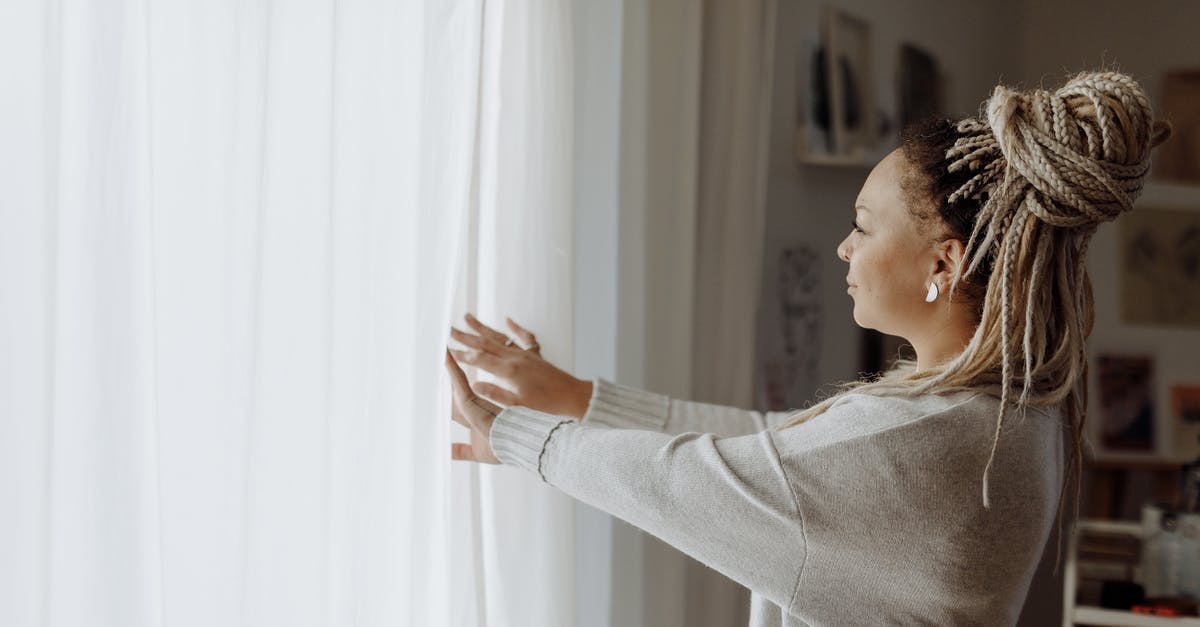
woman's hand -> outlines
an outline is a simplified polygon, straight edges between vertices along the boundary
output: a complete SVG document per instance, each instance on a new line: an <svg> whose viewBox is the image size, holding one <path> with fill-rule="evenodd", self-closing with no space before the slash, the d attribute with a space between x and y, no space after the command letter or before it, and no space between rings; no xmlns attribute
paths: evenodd
<svg viewBox="0 0 1200 627"><path fill-rule="evenodd" d="M473 387L474 391L504 405L520 405L548 413L581 419L586 411L592 395L592 382L578 379L543 359L535 335L506 318L508 325L527 348L522 348L512 343L508 336L485 325L469 313L464 316L467 323L477 334L468 333L452 327L451 336L470 350L450 350L458 361L476 366L498 377L503 386L477 381Z"/></svg>
<svg viewBox="0 0 1200 627"><path fill-rule="evenodd" d="M495 464L499 464L500 460L491 452L490 433L492 424L501 409L493 403L478 397L470 388L469 381L448 350L445 363L450 375L452 391L452 409L451 416L454 421L469 428L471 433L470 443L451 443L451 457L455 460L464 460Z"/></svg>

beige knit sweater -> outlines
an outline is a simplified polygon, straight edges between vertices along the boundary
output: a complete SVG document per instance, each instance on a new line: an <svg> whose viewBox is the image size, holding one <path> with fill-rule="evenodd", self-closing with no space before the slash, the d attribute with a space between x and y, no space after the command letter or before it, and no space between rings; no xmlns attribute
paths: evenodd
<svg viewBox="0 0 1200 627"><path fill-rule="evenodd" d="M811 421L777 432L788 414L758 412L680 400L595 378L592 398L582 422L521 407L504 408L491 428L491 447L502 463L528 469L561 491L645 530L751 590L750 627L818 625L1014 625L1055 519L1064 461L1064 433L1058 412L1035 410L1007 415L989 479L990 510L982 507L981 480L994 435L998 398L982 391L903 399L851 394Z"/></svg>

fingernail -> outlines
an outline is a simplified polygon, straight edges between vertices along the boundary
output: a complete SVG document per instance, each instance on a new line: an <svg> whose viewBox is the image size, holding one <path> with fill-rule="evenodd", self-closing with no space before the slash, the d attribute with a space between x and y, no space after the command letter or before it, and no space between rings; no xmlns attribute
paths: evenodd
<svg viewBox="0 0 1200 627"><path fill-rule="evenodd" d="M475 319L473 315L469 312L467 312L464 317L468 319L473 320Z"/></svg>

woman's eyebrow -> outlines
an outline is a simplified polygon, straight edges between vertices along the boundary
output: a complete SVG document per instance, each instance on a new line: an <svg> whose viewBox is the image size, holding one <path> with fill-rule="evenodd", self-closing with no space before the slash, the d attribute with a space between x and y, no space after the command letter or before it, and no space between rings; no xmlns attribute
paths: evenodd
<svg viewBox="0 0 1200 627"><path fill-rule="evenodd" d="M864 205L859 204L855 206L856 211L857 210L866 211L871 211L868 207Z"/></svg>

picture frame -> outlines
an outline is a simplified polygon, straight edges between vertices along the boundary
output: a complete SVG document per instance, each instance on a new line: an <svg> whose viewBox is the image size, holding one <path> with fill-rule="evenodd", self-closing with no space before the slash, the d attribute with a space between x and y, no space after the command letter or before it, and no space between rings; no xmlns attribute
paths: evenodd
<svg viewBox="0 0 1200 627"><path fill-rule="evenodd" d="M1173 126L1172 138L1156 149L1156 155L1152 163L1151 176L1158 180L1200 186L1200 161L1195 158L1200 152L1200 104L1200 68L1165 72L1162 78L1162 111Z"/></svg>
<svg viewBox="0 0 1200 627"><path fill-rule="evenodd" d="M1105 352L1097 355L1094 363L1095 405L1090 436L1094 445L1096 458L1102 460L1139 459L1159 459L1164 452L1160 450L1155 360L1151 354Z"/></svg>
<svg viewBox="0 0 1200 627"><path fill-rule="evenodd" d="M1153 326L1164 326L1200 329L1200 211L1141 207L1122 216L1119 220L1120 232L1120 318L1123 323Z"/></svg>
<svg viewBox="0 0 1200 627"><path fill-rule="evenodd" d="M880 117L876 109L875 85L871 62L871 28L868 22L840 9L826 5L820 8L818 41L805 46L798 79L799 109L795 147L798 163L810 165L844 165L873 166L878 160Z"/></svg>

